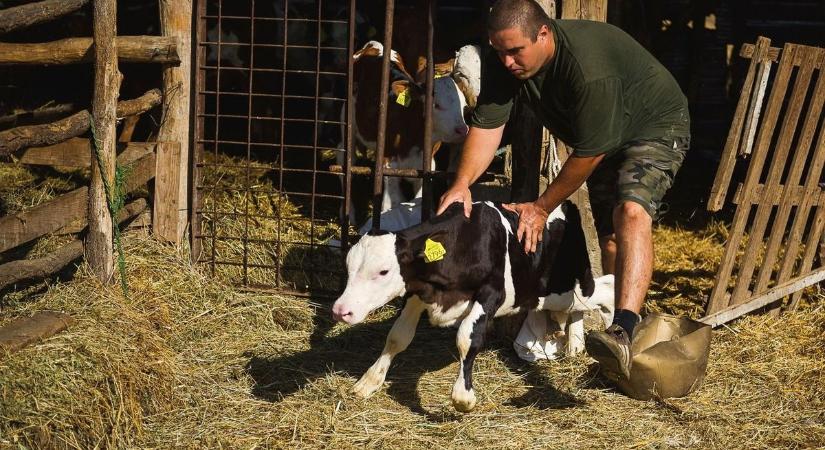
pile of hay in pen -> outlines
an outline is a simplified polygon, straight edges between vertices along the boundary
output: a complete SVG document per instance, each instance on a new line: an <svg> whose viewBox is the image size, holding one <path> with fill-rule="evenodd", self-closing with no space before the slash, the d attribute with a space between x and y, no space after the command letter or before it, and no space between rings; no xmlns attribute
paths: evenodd
<svg viewBox="0 0 825 450"><path fill-rule="evenodd" d="M686 398L642 403L618 394L596 373L594 362L585 356L554 362L526 363L516 358L510 341L496 340L477 359L474 378L479 403L471 414L456 414L448 397L457 373L454 329L432 329L424 319L410 348L395 359L384 388L367 401L351 397L347 390L378 356L399 304L395 303L378 311L367 323L352 327L331 324L329 306L291 297L239 292L188 263L188 256L137 231L124 236L130 295L126 298L117 286L103 287L82 266L72 281L53 285L36 296L9 296L0 302L0 325L40 310L67 311L76 321L69 330L0 360L0 448L188 447L263 448L670 448L784 448L825 446L825 308L819 294L810 293L802 309L777 317L751 316L715 331L705 385ZM723 223L691 231L661 224L655 231L658 263L647 309L699 316L727 234Z"/></svg>

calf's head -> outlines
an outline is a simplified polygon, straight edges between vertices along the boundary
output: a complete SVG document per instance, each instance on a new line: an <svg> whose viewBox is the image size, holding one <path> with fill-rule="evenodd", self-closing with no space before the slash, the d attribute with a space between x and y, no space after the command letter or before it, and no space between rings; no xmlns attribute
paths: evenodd
<svg viewBox="0 0 825 450"><path fill-rule="evenodd" d="M361 322L369 313L406 292L404 281L401 274L401 268L396 250L396 235L392 233L380 232L363 236L358 243L351 248L346 259L348 278L345 290L341 296L337 299L332 308L333 318L338 321L353 324Z"/></svg>

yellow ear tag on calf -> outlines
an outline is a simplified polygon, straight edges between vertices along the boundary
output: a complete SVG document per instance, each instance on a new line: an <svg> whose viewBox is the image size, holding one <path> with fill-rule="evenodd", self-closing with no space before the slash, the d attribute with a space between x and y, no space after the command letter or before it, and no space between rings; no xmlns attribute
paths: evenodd
<svg viewBox="0 0 825 450"><path fill-rule="evenodd" d="M435 262L443 259L446 254L446 250L441 243L434 241L428 238L425 243L424 254L424 258L427 263Z"/></svg>
<svg viewBox="0 0 825 450"><path fill-rule="evenodd" d="M399 93L396 99L396 103L405 107L407 107L410 105L411 99L410 95L408 93L408 89L404 89L403 91Z"/></svg>

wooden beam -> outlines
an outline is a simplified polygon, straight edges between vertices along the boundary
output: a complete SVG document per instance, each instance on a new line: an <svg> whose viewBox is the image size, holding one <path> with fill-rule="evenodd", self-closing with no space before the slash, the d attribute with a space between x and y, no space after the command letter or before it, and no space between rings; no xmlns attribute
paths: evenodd
<svg viewBox="0 0 825 450"><path fill-rule="evenodd" d="M88 187L84 186L35 207L0 218L0 252L8 250L70 225L76 220L85 219L88 199ZM150 151L132 162L126 161L122 154L118 161L125 165L129 165L128 175L124 188L127 193L145 184L154 177L155 163L155 153Z"/></svg>
<svg viewBox="0 0 825 450"><path fill-rule="evenodd" d="M722 325L753 311L768 305L789 295L821 281L825 279L825 268L821 268L806 275L795 278L773 288L761 295L750 299L744 303L728 307L717 312L704 317L698 320L714 327Z"/></svg>
<svg viewBox="0 0 825 450"><path fill-rule="evenodd" d="M72 318L66 314L55 312L39 312L30 317L18 319L8 324L0 329L0 357L4 357L34 343L47 338L69 327L73 322Z"/></svg>
<svg viewBox="0 0 825 450"><path fill-rule="evenodd" d="M92 271L101 283L106 284L113 282L114 263L113 252L113 227L110 206L115 196L114 187L116 159L116 106L122 77L118 70L117 54L114 39L117 35L116 21L117 15L116 0L95 0L93 26L94 30L95 72L92 111L94 125L90 188L88 198L88 231L86 237L86 259Z"/></svg>
<svg viewBox="0 0 825 450"><path fill-rule="evenodd" d="M181 144L174 142L158 142L157 147L157 155L153 217L153 230L156 237L170 242L179 243L183 233L179 228L179 196L181 152Z"/></svg>
<svg viewBox="0 0 825 450"><path fill-rule="evenodd" d="M21 281L45 278L61 270L73 261L83 256L83 240L77 239L44 257L27 260L19 260L0 265L0 290ZM147 208L147 201L141 198L134 201L125 206L118 214L118 223L123 222L139 215ZM84 221L81 231L86 226Z"/></svg>
<svg viewBox="0 0 825 450"><path fill-rule="evenodd" d="M23 126L0 132L0 156L5 156L26 147L49 145L53 145L78 136L88 131L91 120L91 116L89 110L82 110L68 117L52 123L40 125ZM124 117L142 113L159 104L161 100L160 90L152 89L139 98L118 102L117 111L117 117Z"/></svg>
<svg viewBox="0 0 825 450"><path fill-rule="evenodd" d="M61 143L50 146L29 148L20 155L19 162L25 164L80 168L90 168L91 150L89 138L73 138ZM155 148L156 143L133 142L119 143L118 147L120 155L135 152L141 156ZM123 164L119 156L118 163Z"/></svg>
<svg viewBox="0 0 825 450"><path fill-rule="evenodd" d="M46 22L69 14L79 9L88 3L90 0L46 0L38 2L31 3L5 9L0 11L0 33L7 33L19 29L25 28L35 24Z"/></svg>
<svg viewBox="0 0 825 450"><path fill-rule="evenodd" d="M561 19L579 19L605 22L607 15L607 0L564 0L561 5Z"/></svg>
<svg viewBox="0 0 825 450"><path fill-rule="evenodd" d="M94 56L93 38L68 38L56 41L43 43L0 43L0 65L63 65L93 62ZM116 58L121 62L177 64L181 62L174 39L160 36L118 36L112 38L116 49Z"/></svg>
<svg viewBox="0 0 825 450"><path fill-rule="evenodd" d="M781 53L781 49L776 47L768 47L765 53L761 53L756 62L765 61L778 62ZM740 50L739 56L750 59L753 57L756 47L754 44L743 44Z"/></svg>
<svg viewBox="0 0 825 450"><path fill-rule="evenodd" d="M24 125L29 125L35 123L41 123L53 121L56 116L63 116L75 112L76 108L74 104L69 103L67 104L56 104L47 106L43 106L31 111L24 111L15 113L0 117L0 125L4 128L9 128Z"/></svg>
<svg viewBox="0 0 825 450"><path fill-rule="evenodd" d="M192 0L159 0L161 35L176 40L177 49L181 62L177 67L169 65L163 67L163 85L164 99L163 114L157 140L163 142L174 142L178 146L172 153L176 154L170 164L175 164L168 168L178 173L169 174L169 181L175 180L176 191L168 193L167 201L174 202L167 205L157 204L159 197L155 198L156 202L154 209L156 218L167 213L158 210L164 208L168 211L170 206L174 206L173 215L168 216L170 221L165 223L155 222L154 230L159 237L178 244L182 241L189 218L189 146L190 116L191 80ZM158 179L166 175L158 171ZM159 159L164 156L159 153Z"/></svg>

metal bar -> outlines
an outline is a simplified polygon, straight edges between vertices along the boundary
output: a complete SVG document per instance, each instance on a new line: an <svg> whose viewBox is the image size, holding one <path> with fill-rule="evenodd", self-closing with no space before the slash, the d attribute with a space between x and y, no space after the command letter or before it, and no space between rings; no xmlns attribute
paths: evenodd
<svg viewBox="0 0 825 450"><path fill-rule="evenodd" d="M249 269L248 265L249 261L249 208L250 198L252 194L250 191L251 185L251 147L252 121L247 118L246 149L246 160L244 194L244 208L243 225L244 240L242 244L243 254L243 266L242 277L244 285L249 283ZM251 49L250 53L249 67L251 70L254 66L255 19L254 17L255 5L255 0L251 0L250 40ZM251 94L253 86L253 73L250 73L247 82L247 93ZM252 111L252 98L249 94L247 97L247 115L251 117Z"/></svg>
<svg viewBox="0 0 825 450"><path fill-rule="evenodd" d="M394 9L394 0L386 0L385 13L385 29L383 47L381 86L379 100L379 110L376 151L375 172L372 203L373 207L373 229L380 229L383 191L383 176L388 106L388 96L391 56L392 52L392 40Z"/></svg>
<svg viewBox="0 0 825 450"><path fill-rule="evenodd" d="M296 69L286 69L260 68L251 69L247 67L228 66L224 67L215 66L203 65L198 68L209 70L221 70L229 72L231 71L238 72L249 72L274 73L306 74L310 75L314 75L316 72L310 70ZM344 77L347 73L330 71L321 71L320 74L325 75L340 76Z"/></svg>
<svg viewBox="0 0 825 450"><path fill-rule="evenodd" d="M285 20L285 18L273 17L257 17L254 19L261 21L281 22ZM345 24L348 22L343 20L329 19L322 19L317 22L333 24ZM316 22L316 19L296 18L288 18L287 21L290 22ZM250 17L240 16L223 16L224 20L225 19L250 20ZM199 18L206 19L213 19L218 16L204 15Z"/></svg>
<svg viewBox="0 0 825 450"><path fill-rule="evenodd" d="M282 119L276 117L245 115L231 114L225 114L220 116L222 118L251 119L266 121L279 121ZM317 123L335 125L343 125L340 121L315 120L311 119L294 118L283 119L288 122L309 123ZM201 117L217 117L216 115L206 114L202 114ZM251 100L252 96L247 96Z"/></svg>
<svg viewBox="0 0 825 450"><path fill-rule="evenodd" d="M343 171L344 202L341 209L342 213L340 218L341 236L341 245L343 250L347 249L349 244L348 239L349 217L352 198L351 196L352 176L351 169L354 150L353 145L354 141L353 137L354 105L353 99L354 81L353 77L354 67L354 60L352 56L355 51L355 37L356 7L355 0L350 0L349 7L348 49L347 58L347 94L345 128L345 136L341 137L345 139L345 157Z"/></svg>
<svg viewBox="0 0 825 450"><path fill-rule="evenodd" d="M319 102L318 97L320 94L320 68L321 52L320 48L321 44L321 23L323 0L317 0L317 15L318 23L316 29L316 41L318 48L316 51L316 62L315 93L315 109L313 133L313 167L310 204L310 243L314 244L315 240L315 220L317 171L318 141L319 127L318 123L319 119ZM315 246L310 244L309 252L311 261L315 255Z"/></svg>
<svg viewBox="0 0 825 450"><path fill-rule="evenodd" d="M221 76L221 47L222 35L221 31L222 23L221 15L222 11L222 2L218 1L218 28L217 65L218 69L216 75L216 83L215 87L219 94L215 96L216 108L216 115L220 113L220 94L221 86L220 82ZM215 241L213 237L211 248L211 273L214 277L216 272L216 267L214 262L217 258ZM215 124L215 143L214 147L215 161L218 157L218 145L220 122L216 117ZM213 212L215 218L212 222L212 227L216 234L219 221L219 214L216 208Z"/></svg>
<svg viewBox="0 0 825 450"><path fill-rule="evenodd" d="M284 13L283 24L284 31L283 42L282 68L285 71L287 67L288 25L288 0L283 0L283 9ZM280 165L284 166L285 107L285 102L283 98L281 101L280 142L279 157ZM276 266L280 267L281 244L282 237L281 235L282 223L280 217L282 217L282 202L279 196L278 206L277 235L277 243L275 253L278 256L275 258ZM281 95L286 95L286 73L282 73ZM279 191L283 191L283 170L279 170ZM277 267L275 285L280 287L281 283L280 275L281 269Z"/></svg>
<svg viewBox="0 0 825 450"><path fill-rule="evenodd" d="M434 15L436 10L435 6L436 0L427 0L427 36L426 59L427 57L425 92L425 114L423 150L423 169L422 192L422 221L428 220L433 210L432 185L432 180L430 176L432 165L432 128L434 69L435 62L433 55L434 29Z"/></svg>
<svg viewBox="0 0 825 450"><path fill-rule="evenodd" d="M290 48L297 48L301 49L314 50L318 49L325 50L346 51L347 47L327 46L315 46L295 44L288 47ZM235 42L230 43L224 43L223 45L227 47L251 47L251 43ZM255 46L261 48L284 48L281 44L268 44L260 43ZM213 45L217 42L203 41L199 44L203 46Z"/></svg>
<svg viewBox="0 0 825 450"><path fill-rule="evenodd" d="M194 237L202 232L201 215L197 212L202 209L202 198L198 189L191 188L199 182L200 176L199 165L203 156L203 144L196 144L197 139L204 131L205 118L199 117L193 122L194 130L190 139L190 147L192 151L192 156L190 168L190 201L191 206L190 213L190 263L200 260L202 248L202 239ZM195 109L194 113L196 117L205 109L205 95L201 94L205 91L205 70L203 74L198 67L200 61L204 61L206 57L206 47L197 47L197 43L205 33L206 19L197 19L195 26L195 32L192 43L193 55L195 59L192 65L191 73L196 82L191 84L191 98L197 99L193 105ZM194 7L200 18L201 12L205 13L206 7L206 0L195 0Z"/></svg>

